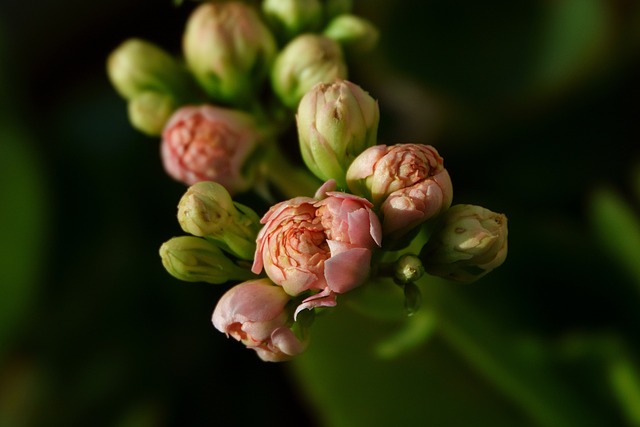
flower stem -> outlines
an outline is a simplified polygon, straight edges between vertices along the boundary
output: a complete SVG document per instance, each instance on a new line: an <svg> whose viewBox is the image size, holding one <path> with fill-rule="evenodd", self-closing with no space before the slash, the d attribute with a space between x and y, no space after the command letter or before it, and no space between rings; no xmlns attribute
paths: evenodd
<svg viewBox="0 0 640 427"><path fill-rule="evenodd" d="M548 427L575 426L596 426L605 421L592 412L584 411L584 403L579 401L576 393L562 380L548 363L546 358L524 353L517 340L509 339L498 325L492 323L488 318L468 304L451 288L454 284L434 280L423 288L425 301L431 301L431 308L437 312L437 332L454 350L482 376L522 408L537 425Z"/></svg>
<svg viewBox="0 0 640 427"><path fill-rule="evenodd" d="M267 180L285 197L290 199L296 197L305 196L312 197L322 182L315 177L305 168L294 165L282 152L280 148L274 141L266 158L264 174Z"/></svg>

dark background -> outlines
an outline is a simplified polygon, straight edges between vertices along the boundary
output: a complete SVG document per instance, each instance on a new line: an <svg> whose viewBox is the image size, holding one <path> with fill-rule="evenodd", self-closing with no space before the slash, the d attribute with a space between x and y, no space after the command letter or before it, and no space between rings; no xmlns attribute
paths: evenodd
<svg viewBox="0 0 640 427"><path fill-rule="evenodd" d="M223 287L178 282L163 270L158 254L159 245L172 236L182 234L175 218L176 205L185 188L163 174L157 139L141 135L128 124L125 105L108 82L105 70L106 55L128 37L141 37L178 54L185 20L195 3L174 7L170 1L3 1L0 7L0 173L2 241L0 287L0 426L36 426L313 425L314 411L285 364L266 364L212 328L210 315ZM588 214L592 192L602 186L614 187L637 213L640 193L632 178L639 165L637 107L640 98L639 71L640 13L634 1L450 1L356 1L356 10L381 28L381 43L376 53L351 60L351 77L381 102L381 143L420 142L437 146L454 181L456 203L477 203L508 215L510 222L510 256L493 281L476 293L478 303L552 336L567 330L614 330L629 338L635 350L639 328L635 280L598 241Z"/></svg>

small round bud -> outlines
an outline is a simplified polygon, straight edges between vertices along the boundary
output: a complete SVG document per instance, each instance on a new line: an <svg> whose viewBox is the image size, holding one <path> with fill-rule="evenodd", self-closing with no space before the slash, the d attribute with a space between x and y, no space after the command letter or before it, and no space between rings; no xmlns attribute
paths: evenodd
<svg viewBox="0 0 640 427"><path fill-rule="evenodd" d="M418 280L423 276L425 271L421 261L417 256L410 254L405 254L396 261L394 265L394 279L398 282L402 284L410 282L414 282Z"/></svg>
<svg viewBox="0 0 640 427"><path fill-rule="evenodd" d="M365 53L374 49L378 42L379 38L379 31L371 22L363 18L349 14L344 14L338 16L331 21L325 29L323 34L339 42L348 53Z"/></svg>
<svg viewBox="0 0 640 427"><path fill-rule="evenodd" d="M177 106L175 100L169 95L158 92L147 91L138 94L131 99L128 104L128 111L129 119L133 127L146 134L152 136L159 136Z"/></svg>
<svg viewBox="0 0 640 427"><path fill-rule="evenodd" d="M264 0L262 3L262 10L267 21L274 30L274 32L280 36L281 40L287 41L299 34L303 32L315 32L321 25L323 16L322 11L322 6L319 0Z"/></svg>
<svg viewBox="0 0 640 427"><path fill-rule="evenodd" d="M144 92L154 92L171 96L176 99L183 100L192 99L194 91L194 86L191 77L184 67L182 67L176 59L159 47L149 42L137 39L129 39L123 43L110 54L107 63L107 71L111 82L122 97L129 100Z"/></svg>
<svg viewBox="0 0 640 427"><path fill-rule="evenodd" d="M376 143L379 118L378 102L358 86L346 80L338 80L332 83L321 83L317 85L302 98L299 104L296 118L302 157L308 168L319 178L324 181L334 179L340 188L346 188L346 170L354 159L363 151Z"/></svg>
<svg viewBox="0 0 640 427"><path fill-rule="evenodd" d="M347 68L344 61L342 49L338 43L326 37L314 34L302 34L294 39L284 47L275 60L271 73L271 80L273 89L283 104L290 108L296 108L301 98L318 83L329 83L339 79L345 79L347 75Z"/></svg>
<svg viewBox="0 0 640 427"><path fill-rule="evenodd" d="M216 3L206 2L197 7L191 15L187 23L183 39L183 51L188 65L200 84L210 96L217 100L238 105L246 104L253 96L266 77L276 52L276 44L272 34L260 19L254 9L241 2Z"/></svg>
<svg viewBox="0 0 640 427"><path fill-rule="evenodd" d="M463 204L453 206L443 214L427 243L423 248L420 255L426 271L430 274L452 280L464 282L473 282L502 264L506 258L507 252L507 219L505 215L496 213L479 206Z"/></svg>
<svg viewBox="0 0 640 427"><path fill-rule="evenodd" d="M256 249L256 237L261 227L259 218L255 212L248 207L233 201L224 187L214 182L200 182L191 186L180 200L178 207L178 221L184 231L198 237L205 237L215 242L222 248L241 259L252 260Z"/></svg>
<svg viewBox="0 0 640 427"><path fill-rule="evenodd" d="M191 236L182 236L173 238L163 244L160 249L160 255L165 269L173 276L180 280L191 282L202 282L218 284L233 280L244 280L255 277L249 270L241 268L234 263L217 247L212 243L202 238Z"/></svg>

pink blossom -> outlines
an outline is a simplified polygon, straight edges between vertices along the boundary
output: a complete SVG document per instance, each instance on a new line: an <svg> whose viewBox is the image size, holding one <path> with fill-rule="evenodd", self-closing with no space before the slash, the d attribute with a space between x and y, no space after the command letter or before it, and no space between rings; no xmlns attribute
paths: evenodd
<svg viewBox="0 0 640 427"><path fill-rule="evenodd" d="M347 173L349 188L355 193L362 194L370 198L375 206L379 207L383 216L383 234L387 236L392 235L396 237L406 233L417 225L437 215L451 205L453 194L452 184L448 173L443 164L443 160L434 147L420 144L398 144L393 146L377 145L366 150L354 160Z"/></svg>
<svg viewBox="0 0 640 427"><path fill-rule="evenodd" d="M206 105L200 106L189 106L181 108L174 113L163 131L161 153L166 172L175 179L189 185L202 181L215 181L222 185L232 194L237 192L246 190L251 183L241 172L246 160L256 147L262 136L258 127L251 116L243 112Z"/></svg>
<svg viewBox="0 0 640 427"><path fill-rule="evenodd" d="M334 182L319 189L320 200L303 197L296 198L274 205L261 220L264 225L257 238L257 248L252 271L257 274L264 268L266 273L276 284L281 285L288 294L296 296L306 291L313 292L297 310L322 306L332 306L336 304L335 295L346 292L362 284L369 274L372 250L381 244L381 227L378 219L371 209L371 203L360 197L344 193L328 191Z"/></svg>
<svg viewBox="0 0 640 427"><path fill-rule="evenodd" d="M257 352L258 356L264 361L285 361L302 352L306 347L306 343L298 339L289 327L291 320L286 306L291 297L285 293L281 287L275 285L268 279L258 279L239 284L227 291L220 299L213 313L212 322L216 328L227 335L231 336Z"/></svg>

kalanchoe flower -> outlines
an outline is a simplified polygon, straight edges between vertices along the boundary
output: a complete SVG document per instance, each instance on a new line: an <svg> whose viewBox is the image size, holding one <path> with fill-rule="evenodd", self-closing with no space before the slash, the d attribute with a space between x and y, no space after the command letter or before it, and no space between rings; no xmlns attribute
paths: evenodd
<svg viewBox="0 0 640 427"><path fill-rule="evenodd" d="M201 181L217 181L233 194L244 191L252 184L252 168L245 167L245 163L264 137L264 133L252 116L242 112L208 105L182 107L174 113L163 131L161 153L165 169L171 177L188 185Z"/></svg>
<svg viewBox="0 0 640 427"><path fill-rule="evenodd" d="M347 181L351 191L369 198L383 215L383 234L387 236L400 237L422 222L434 217L451 205L453 194L452 184L448 173L443 164L443 160L433 146L418 144L399 144L391 146L379 145L365 150L354 160L347 172Z"/></svg>
<svg viewBox="0 0 640 427"><path fill-rule="evenodd" d="M345 79L347 75L347 69L340 44L331 39L317 34L303 34L298 36L286 45L278 55L271 71L271 81L273 89L283 104L290 108L296 108L301 98L318 83L327 83L339 79Z"/></svg>
<svg viewBox="0 0 640 427"><path fill-rule="evenodd" d="M232 280L246 280L255 276L247 269L241 268L231 260L213 243L202 238L191 236L180 236L171 239L163 244L160 249L160 255L165 269L173 276L181 280L189 282L203 282L219 284Z"/></svg>
<svg viewBox="0 0 640 427"><path fill-rule="evenodd" d="M420 255L426 270L429 274L452 280L464 282L473 282L486 274L503 263L507 254L507 219L505 215L496 213L479 206L462 204L453 206L444 213L429 240L422 250Z"/></svg>
<svg viewBox="0 0 640 427"><path fill-rule="evenodd" d="M320 0L263 0L262 5L262 10L267 21L274 30L274 32L280 36L281 40L287 41L299 34L303 32L314 32L321 26L323 17L323 12Z"/></svg>
<svg viewBox="0 0 640 427"><path fill-rule="evenodd" d="M184 231L195 236L204 237L213 241L223 249L242 259L249 260L253 259L256 246L255 241L260 227L259 218L255 212L248 207L233 201L226 189L215 182L200 182L190 187L180 200L178 207L178 220Z"/></svg>
<svg viewBox="0 0 640 427"><path fill-rule="evenodd" d="M295 296L307 291L317 292L302 302L295 314L301 309L336 305L335 295L346 292L362 284L369 274L370 262L373 249L381 244L381 234L379 221L367 200L350 194L330 191L336 184L331 182L319 189L318 195L322 200L305 197L300 197L276 204L265 215L261 221L264 225L258 236L256 252L252 271L257 274L264 270L270 278L290 295Z"/></svg>
<svg viewBox="0 0 640 427"><path fill-rule="evenodd" d="M185 68L173 57L155 44L139 39L129 39L124 42L109 55L107 62L107 70L111 83L122 97L129 100L144 92L153 92L170 96L181 101L188 101L194 94L194 85L191 77Z"/></svg>
<svg viewBox="0 0 640 427"><path fill-rule="evenodd" d="M272 34L261 20L253 8L240 2L232 2L220 3L206 2L197 7L189 18L186 27L183 40L183 49L186 61L198 81L208 94L215 99L237 105L244 105L253 98L255 93L266 77L276 52L276 45Z"/></svg>
<svg viewBox="0 0 640 427"><path fill-rule="evenodd" d="M346 188L346 170L358 154L376 143L379 118L378 103L366 92L356 85L346 80L338 80L332 83L319 83L300 100L296 117L300 146L303 159L308 168L319 178L323 180L335 179L341 188Z"/></svg>
<svg viewBox="0 0 640 427"><path fill-rule="evenodd" d="M334 18L327 26L323 32L324 35L333 39L340 43L348 53L365 53L374 49L378 42L379 36L379 31L371 22L361 17L350 14L343 14Z"/></svg>
<svg viewBox="0 0 640 427"><path fill-rule="evenodd" d="M251 349L255 350L260 358L265 361L286 361L299 354L305 350L307 342L299 339L290 328L292 314L288 312L287 305L291 298L281 287L275 285L268 279L258 279L242 283L232 288L221 297L213 313L212 321L216 329L241 342Z"/></svg>

